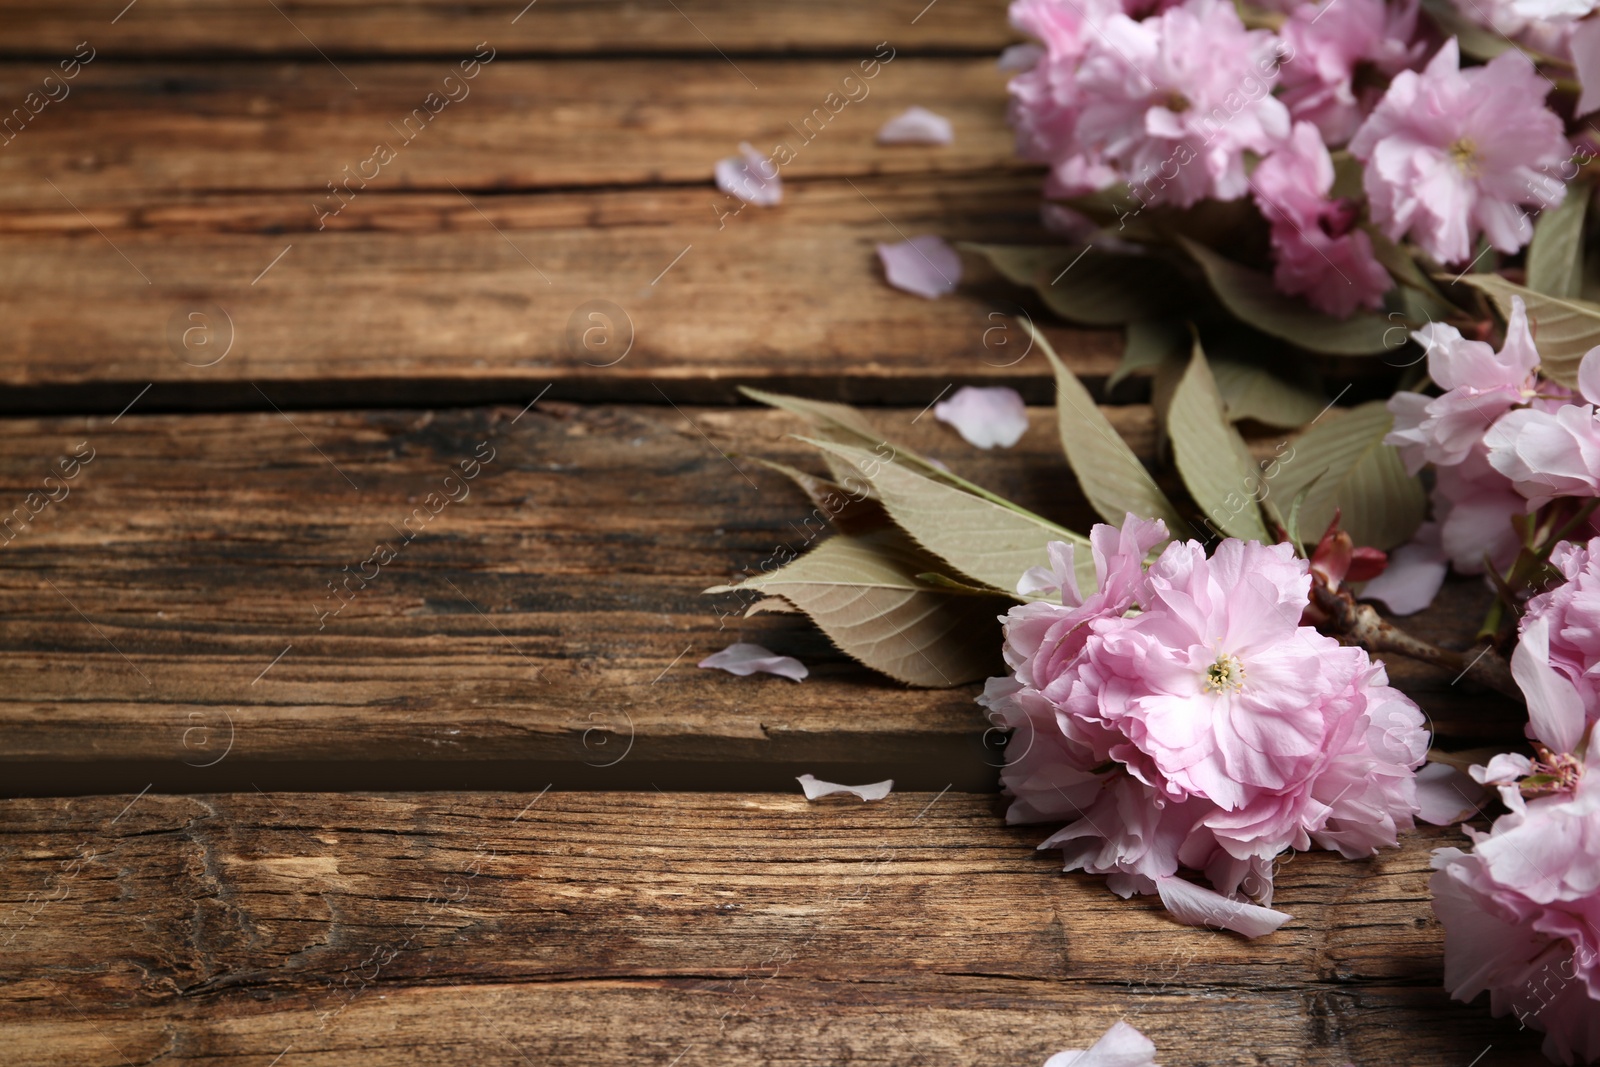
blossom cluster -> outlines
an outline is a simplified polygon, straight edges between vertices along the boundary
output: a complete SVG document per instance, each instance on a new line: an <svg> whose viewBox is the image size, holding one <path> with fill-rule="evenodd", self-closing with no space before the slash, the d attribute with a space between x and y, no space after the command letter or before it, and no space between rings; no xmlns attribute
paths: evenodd
<svg viewBox="0 0 1600 1067"><path fill-rule="evenodd" d="M1546 102L1552 86L1523 51L1508 49L1481 65L1465 64L1456 38L1441 39L1415 0L1280 0L1246 24L1228 0L1013 0L1013 25L1039 42L1021 61L1026 68L1012 80L1010 117L1022 156L1049 166L1046 196L1066 200L1107 191L1129 207L1119 212L1119 228L1144 208L1252 198L1269 226L1275 285L1333 316L1380 306L1395 283L1380 258L1368 226L1390 242L1408 241L1437 266L1463 266L1473 259L1480 240L1509 255L1532 238L1531 212L1559 204L1565 191L1560 170L1572 154L1563 119ZM1359 181L1339 182L1336 158L1359 168ZM1547 8L1564 0L1502 0L1514 6Z"/></svg>
<svg viewBox="0 0 1600 1067"><path fill-rule="evenodd" d="M1578 394L1541 374L1541 361L1521 298L1513 297L1504 343L1498 352L1486 342L1467 339L1453 326L1434 323L1413 335L1426 351L1429 378L1443 391L1439 396L1400 391L1388 402L1396 422L1386 441L1398 447L1410 473L1431 464L1436 472L1433 499L1440 553L1461 573L1478 574L1489 564L1503 573L1525 545L1513 519L1548 506L1573 508L1575 500L1600 497L1600 422L1595 409L1600 397L1600 348L1588 353L1580 365Z"/></svg>
<svg viewBox="0 0 1600 1067"><path fill-rule="evenodd" d="M1506 810L1487 833L1467 829L1473 850L1439 849L1434 856L1433 907L1445 927L1445 981L1453 996L1468 1001L1488 990L1492 1010L1546 1033L1544 1053L1562 1063L1585 1063L1600 1058L1600 748L1594 742L1594 724L1600 715L1600 611L1600 538L1583 545L1561 544L1552 557L1567 580L1531 602L1521 622L1521 638L1512 660L1513 673L1526 698L1536 758L1509 752L1471 770L1478 782L1497 786Z"/></svg>
<svg viewBox="0 0 1600 1067"><path fill-rule="evenodd" d="M1384 668L1359 647L1345 646L1302 623L1312 582L1307 563L1288 546L1225 539L1209 557L1198 542L1171 542L1147 568L1145 556L1168 537L1163 523L1128 516L1121 529L1097 525L1090 538L1098 580L1095 592L1082 597L1074 579L1072 545L1052 545L1052 568L1029 571L1017 589L1024 595L1060 594L1019 605L1005 617L1005 652L1013 676L989 680L982 701L1000 723L1015 730L1001 780L1012 797L1008 822L1069 821L1039 847L1063 849L1067 868L1108 875L1108 887L1121 895L1157 893L1176 918L1256 936L1273 930L1289 917L1270 909L1274 858L1287 849L1330 848L1354 858L1394 844L1418 810L1414 771L1424 760L1428 739L1418 707L1387 683ZM1179 875L1180 868L1202 873L1214 887L1210 891Z"/></svg>

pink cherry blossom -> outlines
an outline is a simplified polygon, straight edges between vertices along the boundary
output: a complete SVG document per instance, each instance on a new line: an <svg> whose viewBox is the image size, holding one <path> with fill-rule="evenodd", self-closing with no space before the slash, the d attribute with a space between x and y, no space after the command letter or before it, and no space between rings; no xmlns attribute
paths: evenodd
<svg viewBox="0 0 1600 1067"><path fill-rule="evenodd" d="M1315 126L1306 121L1295 125L1289 141L1262 161L1252 177L1256 199L1271 228L1271 240L1275 255L1274 281L1281 292L1304 296L1313 307L1341 318L1362 307L1380 308L1383 294L1395 285L1388 272L1374 257L1370 236L1356 227L1359 211L1347 200L1328 199L1334 180L1333 161Z"/></svg>
<svg viewBox="0 0 1600 1067"><path fill-rule="evenodd" d="M1600 497L1600 416L1595 405L1600 404L1600 347L1588 351L1580 364L1579 385L1585 404L1540 402L1509 412L1499 419L1484 437L1492 467L1511 480L1519 492L1528 498L1530 509L1540 507L1558 497Z"/></svg>
<svg viewBox="0 0 1600 1067"><path fill-rule="evenodd" d="M1528 702L1530 734L1540 743L1538 760L1507 753L1472 771L1475 779L1496 784L1509 813L1496 820L1488 834L1466 829L1474 844L1471 854L1450 847L1435 852L1434 910L1445 926L1445 982L1454 997L1468 1002L1487 989L1495 1015L1515 1013L1521 1023L1546 1032L1545 1055L1567 1064L1600 1058L1600 871L1600 747L1592 739L1593 708L1564 671L1553 666L1549 643L1553 614L1548 603L1524 622L1521 639L1512 659L1512 672ZM1587 749L1587 761L1573 754Z"/></svg>
<svg viewBox="0 0 1600 1067"><path fill-rule="evenodd" d="M1244 153L1264 154L1290 132L1287 108L1271 93L1278 76L1280 45L1268 31L1247 31L1228 0L1188 0L1140 23L1124 15L1111 15L1100 25L1079 68L1077 80L1081 98L1074 137L1084 153L1116 167L1140 203L1190 206L1204 198L1235 199L1248 192Z"/></svg>
<svg viewBox="0 0 1600 1067"><path fill-rule="evenodd" d="M1294 57L1282 71L1282 98L1295 120L1313 122L1328 145L1340 145L1349 140L1378 99L1376 89L1358 90L1354 81L1358 64L1389 77L1418 63L1426 44L1416 38L1418 0L1407 0L1391 6L1383 0L1325 0L1320 4L1302 3L1294 6L1280 33Z"/></svg>
<svg viewBox="0 0 1600 1067"><path fill-rule="evenodd" d="M1520 625L1524 632L1535 626L1543 626L1549 664L1573 686L1588 711L1588 722L1600 717L1600 537L1584 543L1561 542L1551 553L1550 562L1565 577L1565 581L1529 601Z"/></svg>
<svg viewBox="0 0 1600 1067"><path fill-rule="evenodd" d="M1013 25L1039 39L1047 51L1034 67L1012 81L1010 118L1017 132L1019 154L1052 167L1046 195L1066 197L1124 182L1139 203L1189 206L1204 198L1235 199L1246 193L1245 153L1263 154L1289 133L1288 111L1272 94L1281 58L1280 44L1269 31L1247 31L1227 0L1188 0L1162 9L1139 22L1115 0L1020 0L1012 5Z"/></svg>
<svg viewBox="0 0 1600 1067"><path fill-rule="evenodd" d="M1393 80L1383 98L1350 141L1350 150L1365 166L1364 183L1373 220L1393 240L1408 236L1440 264L1468 263L1480 233L1501 252L1517 252L1531 237L1532 225L1524 206L1550 207L1560 202L1565 189L1549 172L1570 154L1560 118L1542 103L1551 86L1520 51L1509 49L1482 66L1460 68L1458 44L1452 37L1421 72L1401 71Z"/></svg>
<svg viewBox="0 0 1600 1067"><path fill-rule="evenodd" d="M1504 345L1498 353L1488 343L1465 339L1454 326L1434 322L1412 335L1427 353L1429 376L1446 392L1433 400L1416 393L1399 392L1388 402L1396 424L1384 442L1398 447L1409 471L1414 474L1429 462L1439 466L1460 465L1500 416L1532 395L1533 380L1540 361L1530 330L1522 298L1513 296Z"/></svg>
<svg viewBox="0 0 1600 1067"><path fill-rule="evenodd" d="M1177 918L1188 922L1205 910L1208 922L1254 936L1284 921L1281 913L1262 914L1271 899L1271 859L1286 848L1333 847L1348 856L1368 855L1411 825L1416 806L1413 773L1425 757L1426 735L1418 708L1387 683L1382 667L1365 654L1299 624L1311 583L1306 564L1286 547L1224 540L1210 558L1196 542L1170 544L1146 572L1139 564L1166 530L1130 518L1121 531L1098 525L1090 536L1101 588L1082 599L1071 581L1071 549L1056 550L1053 577L1063 590L1062 604L1035 602L1014 608L1006 618L1005 654L1014 676L990 681L982 699L999 725L1016 728L1002 780L1014 799L1007 821L1072 820L1040 847L1062 849L1066 868L1108 875L1108 887L1121 895L1159 892ZM1181 879L1180 868L1201 872L1231 905L1203 906L1208 892Z"/></svg>

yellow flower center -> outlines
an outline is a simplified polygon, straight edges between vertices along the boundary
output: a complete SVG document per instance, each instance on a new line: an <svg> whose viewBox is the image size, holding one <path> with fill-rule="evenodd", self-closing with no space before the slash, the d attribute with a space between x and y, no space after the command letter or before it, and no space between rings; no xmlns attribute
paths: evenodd
<svg viewBox="0 0 1600 1067"><path fill-rule="evenodd" d="M1164 106L1170 111L1176 114L1181 114L1192 107L1191 101L1182 93L1176 90L1171 90L1163 101Z"/></svg>
<svg viewBox="0 0 1600 1067"><path fill-rule="evenodd" d="M1225 653L1220 653L1215 661L1207 668L1204 688L1209 693L1225 693L1237 691L1245 685L1246 671L1241 663L1235 656Z"/></svg>
<svg viewBox="0 0 1600 1067"><path fill-rule="evenodd" d="M1449 151L1452 159L1458 168L1465 174L1472 175L1478 173L1479 161L1475 142L1470 138L1464 137L1452 144Z"/></svg>

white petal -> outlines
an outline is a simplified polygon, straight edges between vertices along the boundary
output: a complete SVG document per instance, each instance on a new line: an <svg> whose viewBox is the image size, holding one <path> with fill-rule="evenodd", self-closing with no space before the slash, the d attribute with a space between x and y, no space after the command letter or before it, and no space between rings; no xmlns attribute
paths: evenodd
<svg viewBox="0 0 1600 1067"><path fill-rule="evenodd" d="M800 682L808 676L808 669L799 661L791 657L778 655L759 645L741 642L733 644L699 662L698 667L721 669L744 677L759 671L779 675Z"/></svg>
<svg viewBox="0 0 1600 1067"><path fill-rule="evenodd" d="M953 141L952 125L948 119L919 106L914 106L885 123L877 132L877 142L882 145L897 144L948 145Z"/></svg>
<svg viewBox="0 0 1600 1067"><path fill-rule="evenodd" d="M1382 601L1393 615L1404 616L1419 612L1431 604L1442 585L1447 568L1446 558L1435 533L1433 545L1417 540L1402 546L1390 554L1387 566L1382 574L1366 583L1359 594L1361 599Z"/></svg>
<svg viewBox="0 0 1600 1067"><path fill-rule="evenodd" d="M891 793L894 784L892 779L866 785L856 786L844 785L820 781L810 774L805 774L797 778L801 785L807 799L812 800L839 793L848 793L856 795L863 801L881 800Z"/></svg>
<svg viewBox="0 0 1600 1067"><path fill-rule="evenodd" d="M924 235L896 244L878 244L877 250L889 283L896 288L935 300L953 291L960 282L962 275L961 261L954 249L939 236Z"/></svg>
<svg viewBox="0 0 1600 1067"><path fill-rule="evenodd" d="M1511 670L1527 702L1531 729L1534 736L1556 753L1570 753L1575 750L1585 727L1585 714L1581 697L1569 681L1549 664L1548 619L1540 617L1526 627L1512 656Z"/></svg>
<svg viewBox="0 0 1600 1067"><path fill-rule="evenodd" d="M1224 928L1253 939L1272 932L1293 917L1286 913L1235 900L1179 877L1169 876L1155 879L1158 892L1165 907L1179 921L1189 925Z"/></svg>
<svg viewBox="0 0 1600 1067"><path fill-rule="evenodd" d="M1044 1067L1160 1067L1154 1062L1155 1046L1140 1031L1123 1021L1117 1021L1089 1050L1069 1050L1056 1054L1046 1061Z"/></svg>
<svg viewBox="0 0 1600 1067"><path fill-rule="evenodd" d="M1007 387L963 387L949 399L936 405L934 411L936 419L955 428L966 441L980 448L988 449L997 445L1008 448L1016 444L1028 427L1028 419L1025 405L1018 391Z"/></svg>
<svg viewBox="0 0 1600 1067"><path fill-rule="evenodd" d="M1046 49L1041 45L1029 42L1010 45L1004 49L997 61L997 70L1009 73L1030 71L1046 53Z"/></svg>
<svg viewBox="0 0 1600 1067"><path fill-rule="evenodd" d="M763 156L747 143L740 143L741 155L722 159L715 164L714 172L717 186L725 193L758 206L774 206L782 201L782 183L777 164Z"/></svg>
<svg viewBox="0 0 1600 1067"><path fill-rule="evenodd" d="M1532 762L1524 755L1513 753L1504 753L1492 757L1487 766L1475 765L1469 769L1469 774L1475 782L1485 785L1492 784L1497 786L1510 784L1532 773L1533 767Z"/></svg>
<svg viewBox="0 0 1600 1067"><path fill-rule="evenodd" d="M1432 825L1443 826L1455 825L1474 816L1488 799L1488 793L1482 786L1457 768L1444 764L1430 762L1417 771L1415 779L1419 819Z"/></svg>

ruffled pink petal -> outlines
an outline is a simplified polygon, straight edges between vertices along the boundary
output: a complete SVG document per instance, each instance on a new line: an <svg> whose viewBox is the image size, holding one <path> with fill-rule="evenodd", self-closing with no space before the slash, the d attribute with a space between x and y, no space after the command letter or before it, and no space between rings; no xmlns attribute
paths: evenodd
<svg viewBox="0 0 1600 1067"><path fill-rule="evenodd" d="M1235 900L1176 876L1155 879L1158 892L1165 907L1179 921L1189 925L1225 928L1253 939L1273 932L1293 917L1286 913Z"/></svg>
<svg viewBox="0 0 1600 1067"><path fill-rule="evenodd" d="M889 283L896 288L934 300L955 290L963 275L959 254L941 237L930 235L923 235L895 244L877 244L877 250Z"/></svg>
<svg viewBox="0 0 1600 1067"><path fill-rule="evenodd" d="M866 785L856 786L844 785L821 781L808 773L797 777L808 800L816 800L820 798L841 793L852 794L864 801L881 800L890 794L894 784L892 779Z"/></svg>
<svg viewBox="0 0 1600 1067"><path fill-rule="evenodd" d="M714 173L717 187L727 194L759 206L775 206L782 201L782 183L777 164L759 153L749 143L740 143L740 156L726 157L715 164Z"/></svg>
<svg viewBox="0 0 1600 1067"><path fill-rule="evenodd" d="M746 676L759 672L775 674L797 681L803 681L810 671L799 661L791 657L778 655L757 644L739 642L707 657L698 663L700 668L720 669L739 676Z"/></svg>
<svg viewBox="0 0 1600 1067"><path fill-rule="evenodd" d="M885 123L877 133L877 142L881 145L909 144L914 145L947 145L953 142L953 130L950 121L946 118L919 106L914 106Z"/></svg>
<svg viewBox="0 0 1600 1067"><path fill-rule="evenodd" d="M1581 697L1569 680L1549 664L1548 619L1538 618L1524 627L1519 643L1512 656L1511 671L1527 701L1532 735L1556 753L1570 753L1575 751L1585 729L1585 714Z"/></svg>
<svg viewBox="0 0 1600 1067"><path fill-rule="evenodd" d="M1123 1021L1117 1021L1089 1050L1068 1050L1055 1054L1045 1062L1044 1067L1160 1067L1154 1062L1155 1045L1137 1029Z"/></svg>
<svg viewBox="0 0 1600 1067"><path fill-rule="evenodd" d="M963 387L949 399L936 405L934 411L936 419L955 428L966 441L980 448L1014 446L1028 427L1026 407L1019 393L1009 387Z"/></svg>
<svg viewBox="0 0 1600 1067"><path fill-rule="evenodd" d="M1387 566L1382 574L1366 583L1360 594L1362 599L1381 601L1393 615L1406 616L1423 610L1432 603L1442 585L1447 569L1447 561L1439 540L1439 530L1436 524L1428 523L1414 540L1390 553ZM1431 537L1423 533L1431 526Z"/></svg>
<svg viewBox="0 0 1600 1067"><path fill-rule="evenodd" d="M1416 793L1419 809L1417 818L1432 825L1443 826L1454 825L1473 817L1488 800L1489 794L1478 782L1456 768L1440 763L1428 763L1416 773Z"/></svg>

